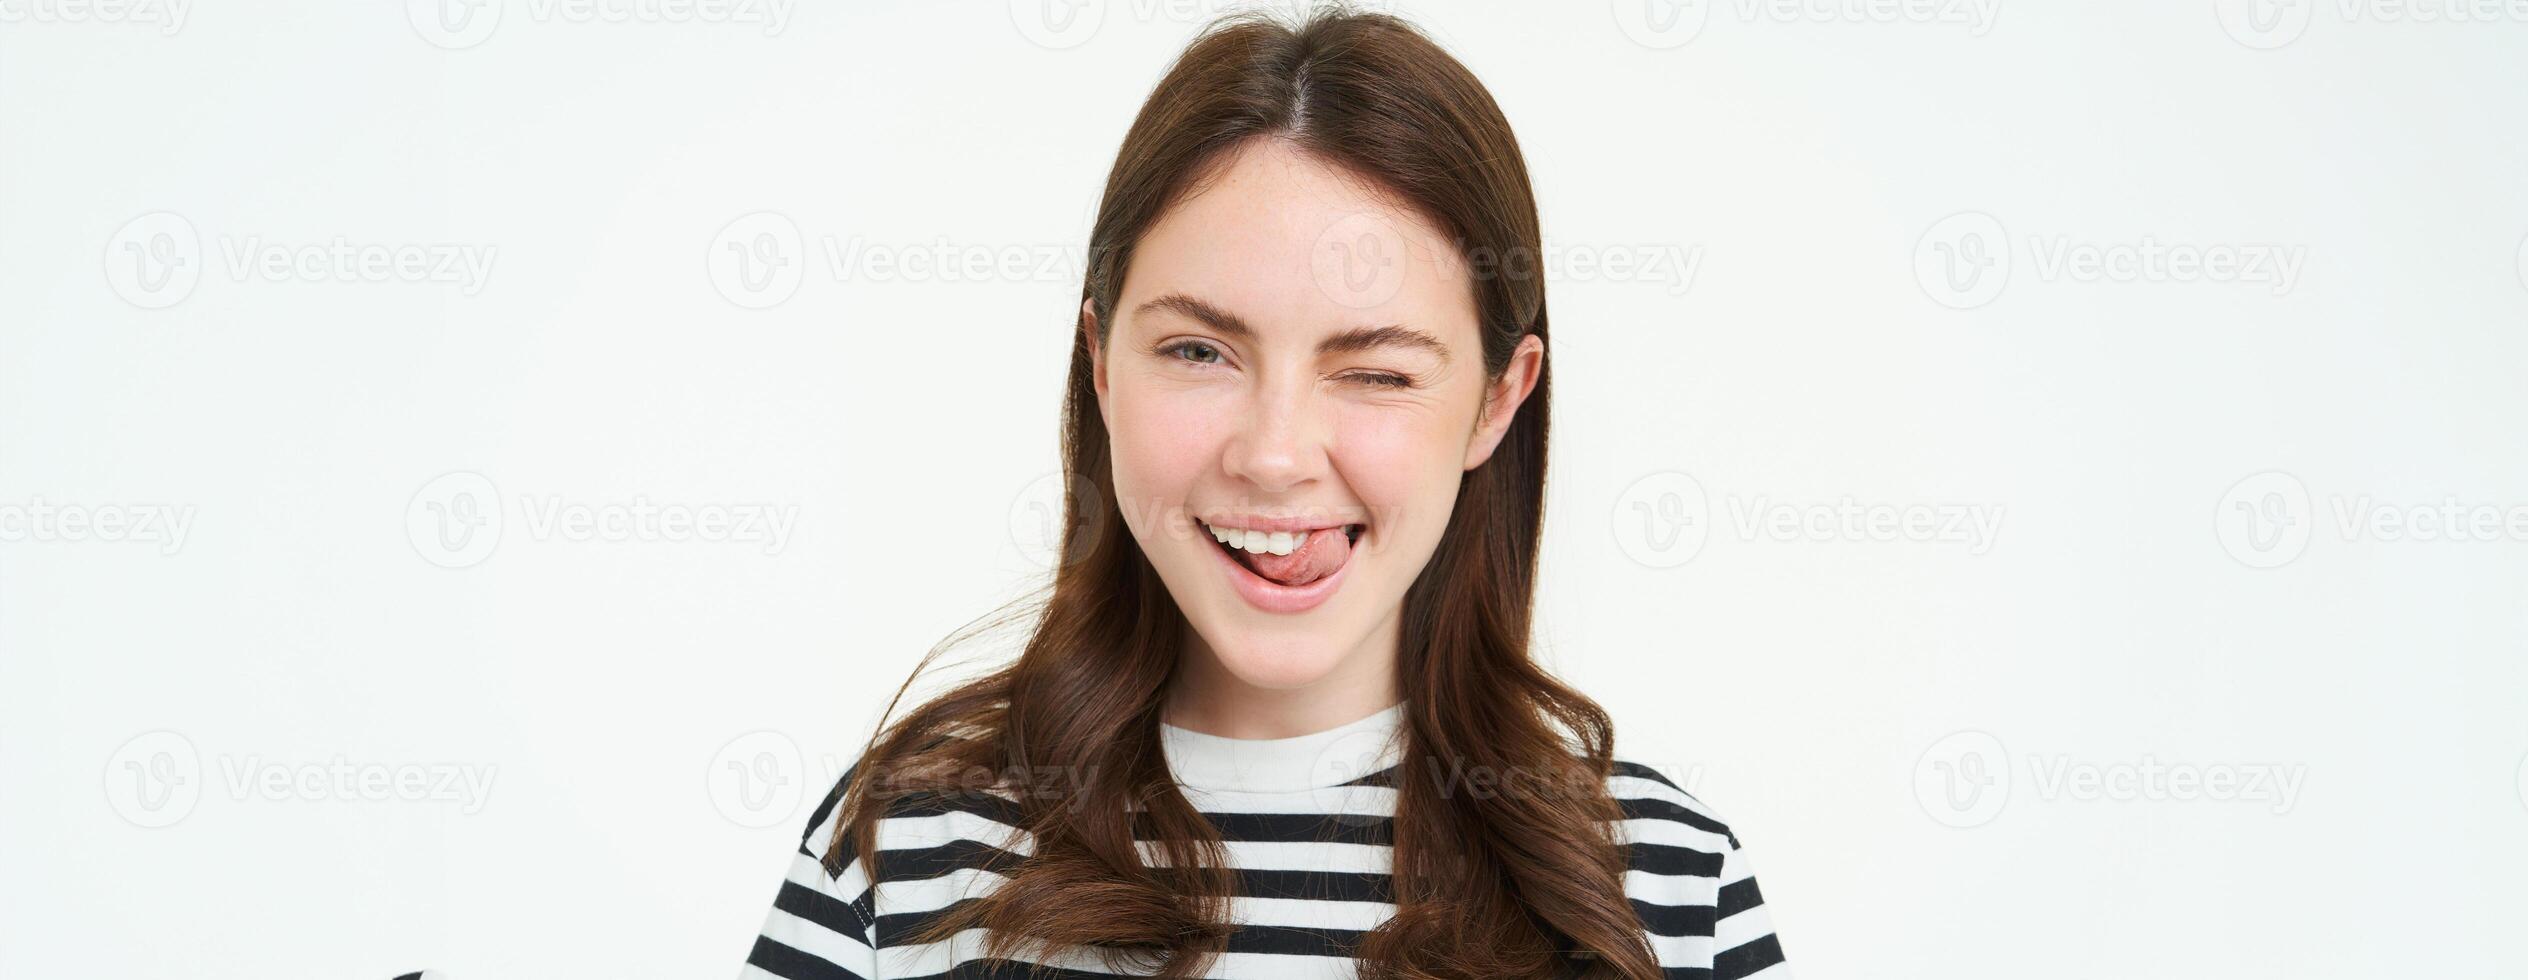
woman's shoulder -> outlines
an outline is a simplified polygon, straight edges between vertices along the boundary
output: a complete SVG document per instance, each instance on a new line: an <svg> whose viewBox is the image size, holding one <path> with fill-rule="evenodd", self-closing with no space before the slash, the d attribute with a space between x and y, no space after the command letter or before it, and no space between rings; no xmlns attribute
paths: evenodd
<svg viewBox="0 0 2528 980"><path fill-rule="evenodd" d="M1737 829L1720 812L1686 787L1693 781L1664 769L1618 758L1606 781L1607 793L1620 812L1614 838L1626 850L1628 891L1636 898L1657 904L1711 906L1717 902L1719 888L1736 869L1732 865L1740 846Z"/></svg>
<svg viewBox="0 0 2528 980"><path fill-rule="evenodd" d="M1684 787L1692 782L1690 770L1681 776L1671 771L1618 757L1614 760L1606 784L1608 795L1618 803L1629 829L1662 829L1670 836L1684 835L1709 848L1715 854L1738 848L1739 842L1728 821L1717 810Z"/></svg>
<svg viewBox="0 0 2528 980"><path fill-rule="evenodd" d="M875 810L875 819L867 824L875 830L879 851L931 851L971 844L1023 854L1027 849L1019 800L1010 790L987 787L951 791L917 790L886 777L886 769L861 756L839 773L805 821L801 849L843 863L851 860L850 850L857 845L844 825L846 795L856 783L865 782L862 806ZM979 855L951 853L940 858L961 864L972 863Z"/></svg>
<svg viewBox="0 0 2528 980"><path fill-rule="evenodd" d="M1617 759L1607 781L1608 792L1623 812L1618 836L1627 857L1626 891L1642 916L1662 965L1685 964L1709 969L1711 977L1786 979L1789 973L1761 891L1740 840L1740 829L1691 790L1691 769L1682 780L1667 770Z"/></svg>

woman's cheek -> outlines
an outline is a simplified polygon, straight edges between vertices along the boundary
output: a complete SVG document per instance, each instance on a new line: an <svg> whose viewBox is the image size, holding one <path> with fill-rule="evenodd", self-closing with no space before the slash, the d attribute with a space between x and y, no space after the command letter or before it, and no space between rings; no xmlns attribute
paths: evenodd
<svg viewBox="0 0 2528 980"><path fill-rule="evenodd" d="M1220 415L1199 393L1146 388L1118 392L1110 437L1114 452L1116 491L1129 521L1146 533L1160 528L1173 511L1182 512L1188 495L1218 456Z"/></svg>
<svg viewBox="0 0 2528 980"><path fill-rule="evenodd" d="M1372 519L1387 528L1391 540L1422 524L1426 516L1418 512L1452 504L1456 490L1454 462L1462 456L1463 445L1449 446L1449 435L1430 413L1404 410L1391 406L1356 406L1343 413L1337 426L1338 468L1356 500L1371 511Z"/></svg>

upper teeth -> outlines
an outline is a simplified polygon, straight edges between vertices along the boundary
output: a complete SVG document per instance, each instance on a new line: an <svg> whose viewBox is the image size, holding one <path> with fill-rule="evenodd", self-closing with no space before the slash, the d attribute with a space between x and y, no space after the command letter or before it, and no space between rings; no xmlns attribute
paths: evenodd
<svg viewBox="0 0 2528 980"><path fill-rule="evenodd" d="M1252 553L1268 553L1285 556L1293 552L1307 537L1305 533L1251 531L1242 529L1206 525L1217 540L1230 547L1245 550Z"/></svg>

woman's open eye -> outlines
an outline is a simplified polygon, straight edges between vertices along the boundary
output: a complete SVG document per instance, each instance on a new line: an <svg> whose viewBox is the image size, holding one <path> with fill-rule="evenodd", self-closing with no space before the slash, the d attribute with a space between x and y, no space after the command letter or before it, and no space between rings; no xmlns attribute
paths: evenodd
<svg viewBox="0 0 2528 980"><path fill-rule="evenodd" d="M1218 363L1220 352L1216 347L1202 341L1186 340L1165 346L1161 349L1160 354L1193 363L1208 364ZM1211 356L1211 360L1190 359L1182 356L1188 352L1199 352Z"/></svg>

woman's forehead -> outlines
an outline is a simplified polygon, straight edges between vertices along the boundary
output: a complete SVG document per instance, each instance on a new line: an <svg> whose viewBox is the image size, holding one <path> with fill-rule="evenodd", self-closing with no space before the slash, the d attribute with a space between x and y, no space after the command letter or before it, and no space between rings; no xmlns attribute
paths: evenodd
<svg viewBox="0 0 2528 980"><path fill-rule="evenodd" d="M1160 218L1136 247L1126 287L1125 309L1165 292L1186 294L1234 312L1264 330L1321 327L1328 330L1368 321L1417 323L1446 336L1453 321L1471 332L1476 312L1464 264L1453 244L1426 220L1352 176L1293 149L1269 142L1242 154Z"/></svg>

